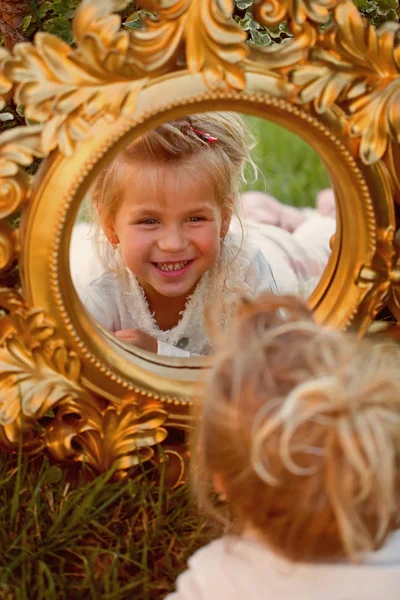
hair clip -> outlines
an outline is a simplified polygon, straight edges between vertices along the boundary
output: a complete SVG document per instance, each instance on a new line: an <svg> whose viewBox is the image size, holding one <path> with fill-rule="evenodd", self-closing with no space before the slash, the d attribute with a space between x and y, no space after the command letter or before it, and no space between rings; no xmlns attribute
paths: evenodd
<svg viewBox="0 0 400 600"><path fill-rule="evenodd" d="M196 133L202 140L207 142L210 143L214 143L218 141L218 138L214 137L207 133L199 130L191 126L192 131Z"/></svg>

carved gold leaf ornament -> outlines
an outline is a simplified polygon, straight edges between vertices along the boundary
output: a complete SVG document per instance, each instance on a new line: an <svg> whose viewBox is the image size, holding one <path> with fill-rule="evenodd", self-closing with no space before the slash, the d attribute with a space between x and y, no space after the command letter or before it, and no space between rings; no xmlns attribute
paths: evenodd
<svg viewBox="0 0 400 600"><path fill-rule="evenodd" d="M189 448L183 449L181 444L171 444L167 442L163 447L160 452L158 452L151 458L152 462L158 465L164 465L164 475L166 484L172 488L178 487L183 483L187 482L189 470L190 452Z"/></svg>
<svg viewBox="0 0 400 600"><path fill-rule="evenodd" d="M74 445L74 441L77 436L87 431L101 431L102 413L101 405L93 398L89 394L78 400L72 397L65 398L58 404L53 417L42 420L45 431L44 439L46 443L46 447L51 457L56 460L64 462L70 460L74 462L81 462L84 456L81 448Z"/></svg>
<svg viewBox="0 0 400 600"><path fill-rule="evenodd" d="M0 289L0 305L10 311L10 317L0 320L0 397L0 446L17 450L22 434L24 451L33 452L45 447L54 460L84 462L99 471L105 471L114 466L122 477L126 470L153 457L154 453L152 446L163 442L168 432L162 426L168 418L168 412L155 399L138 401L135 395L129 395L120 406L114 406L96 399L81 386L81 362L76 353L68 350L62 340L56 338L54 324L43 312L36 309L28 309L19 294ZM36 426L36 438L33 432Z"/></svg>
<svg viewBox="0 0 400 600"><path fill-rule="evenodd" d="M366 295L363 301L364 309L374 316L387 302L391 298L393 291L392 283L397 277L398 268L396 258L396 253L394 245L394 232L392 228L384 230L379 230L377 242L378 246L378 251L375 255L371 264L364 265L361 270L358 277L358 282L359 286L367 291Z"/></svg>
<svg viewBox="0 0 400 600"><path fill-rule="evenodd" d="M0 426L0 450L17 451L22 440L22 448L25 453L34 454L41 452L45 449L45 443L41 436L35 432L36 422L27 418L23 419L21 418L22 414L10 425Z"/></svg>
<svg viewBox="0 0 400 600"><path fill-rule="evenodd" d="M4 288L0 290L0 307L9 314L0 320L0 442L7 447L6 440L11 449L18 446L20 436L27 427L31 432L23 443L25 451L30 451L44 445L42 431L37 427L35 436L32 432L41 418L61 400L68 398L78 398L84 396L85 392L79 384L80 372L80 361L74 352L68 352L63 341L54 339L55 329L54 323L46 317L43 311L28 308L23 299L17 292Z"/></svg>
<svg viewBox="0 0 400 600"><path fill-rule="evenodd" d="M167 436L167 430L162 427L168 418L168 412L162 407L161 403L153 401L139 402L134 397L126 399L120 406L109 406L101 413L94 413L92 419L88 419L87 414L82 420L65 419L65 412L62 410L48 428L47 435L47 447L51 454L60 461L70 457L77 462L84 462L100 472L106 471L114 466L120 478L131 468L154 457L154 446L163 442ZM69 407L66 401L65 406Z"/></svg>
<svg viewBox="0 0 400 600"><path fill-rule="evenodd" d="M346 1L339 4L335 10L335 25L322 34L320 45L311 50L307 63L295 65L291 73L291 80L299 87L298 98L301 103L312 102L317 113L324 113L336 103L348 114L348 130L351 135L360 138L360 156L364 163L371 164L382 158L390 141L400 142L400 48L398 44L399 25L392 23L388 23L377 29L362 16L352 2Z"/></svg>
<svg viewBox="0 0 400 600"><path fill-rule="evenodd" d="M45 415L49 408L65 397L83 395L83 390L79 384L80 362L77 356L73 353L68 353L65 348L58 348L51 357L47 356L41 347L35 347L30 350L24 345L21 337L12 336L6 340L4 345L0 350L0 425L8 425L14 422L21 410L25 416L39 419Z"/></svg>
<svg viewBox="0 0 400 600"><path fill-rule="evenodd" d="M84 0L78 7L73 22L73 33L78 46L84 46L93 34L96 36L94 43L101 43L103 51L103 56L109 59L108 50L114 50L115 58L119 60L126 58L126 52L129 45L129 35L125 30L121 30L121 20L119 16L111 13L120 11L128 6L130 0L98 0L94 2Z"/></svg>
<svg viewBox="0 0 400 600"><path fill-rule="evenodd" d="M12 81L5 76L4 71L5 62L10 58L10 53L4 48L0 46L0 110L4 109L5 103L5 96L12 88Z"/></svg>
<svg viewBox="0 0 400 600"><path fill-rule="evenodd" d="M245 74L241 63L247 56L249 51L245 43L247 35L234 22L230 23L229 18L232 14L233 8L233 0L192 0L188 14L186 29L186 50L187 64L190 71L203 73L204 78L212 89L219 87L224 82L234 89L244 90L246 82Z"/></svg>
<svg viewBox="0 0 400 600"><path fill-rule="evenodd" d="M184 35L187 13L192 0L177 0L167 3L160 0L141 0L140 7L150 12L157 12L157 17L144 17L144 25L143 29L131 32L132 43L135 49L135 54L143 71L150 73L155 72L162 72L175 65L179 56L183 49Z"/></svg>
<svg viewBox="0 0 400 600"><path fill-rule="evenodd" d="M26 303L23 297L17 290L4 287L0 287L0 308L8 312L13 313L20 309L26 309Z"/></svg>
<svg viewBox="0 0 400 600"><path fill-rule="evenodd" d="M322 24L328 20L330 13L340 0L255 0L253 7L253 13L255 20L268 28L272 28L289 19L297 26L303 26L307 20Z"/></svg>
<svg viewBox="0 0 400 600"><path fill-rule="evenodd" d="M298 90L292 81L289 80L287 73L293 66L306 60L309 54L310 50L316 43L318 35L316 30L308 21L297 35L292 38L285 39L280 44L260 48L253 46L248 60L248 64L257 65L266 72L275 79L275 86L268 89L269 92L276 96L288 99L292 102L297 102L297 95Z"/></svg>
<svg viewBox="0 0 400 600"><path fill-rule="evenodd" d="M40 157L44 157L45 153L42 148L40 136L42 131L41 125L29 127L20 127L8 130L1 135L0 142L0 177L11 177L18 174L18 166L30 166L34 156Z"/></svg>
<svg viewBox="0 0 400 600"><path fill-rule="evenodd" d="M157 18L146 17L145 22L145 29L133 32L132 37L135 49L140 57L140 65L144 71L160 71L177 62L181 53L185 52L187 68L194 73L202 73L207 85L213 89L227 85L234 89L243 89L245 85L245 75L241 62L247 57L249 50L245 43L247 35L231 18L234 6L233 0L177 0L168 3L163 0L141 0L140 5L147 10L157 12Z"/></svg>
<svg viewBox="0 0 400 600"><path fill-rule="evenodd" d="M146 407L145 411L140 411L137 403L131 402L120 407L108 407L104 413L101 430L84 432L78 436L75 441L82 449L81 459L87 462L101 472L115 466L118 471L125 471L137 465L150 459L154 454L153 446L163 442L167 436L167 431L161 426L165 423L168 413L160 408Z"/></svg>
<svg viewBox="0 0 400 600"><path fill-rule="evenodd" d="M112 12L126 8L129 0L84 0L76 12L73 27L76 44L73 49L51 34L40 33L33 44L15 45L12 54L0 47L0 110L11 91L31 125L0 134L0 281L4 286L18 260L26 299L8 287L0 288L0 401L0 447L15 452L21 443L26 452L46 451L55 461L86 464L101 472L113 467L121 478L143 461L166 462L166 478L177 486L185 479L188 450L180 440L190 427L189 403L198 397L198 377L202 367L183 361L177 363L132 354L129 360L97 331L79 304L64 271L69 257L64 235L72 229L78 205L91 179L99 173L99 157L107 157L131 135L188 112L215 110L242 110L277 121L310 142L325 161L334 185L340 217L332 255L337 254L325 274L319 291L309 300L319 320L338 327L351 327L363 333L378 309L389 303L400 319L400 253L394 235L396 229L392 193L400 200L399 106L400 70L397 24L374 29L348 0L261 0L253 4L253 14L261 24L271 28L286 20L293 38L263 50L247 46L245 32L232 20L233 0L141 0L140 7L150 12L140 30L121 29L121 18ZM54 156L43 164L32 188L24 170L37 158L46 158L52 151ZM9 220L21 209L23 230L13 230ZM164 453L157 453L157 444L163 444ZM180 436L169 435L176 428Z"/></svg>
<svg viewBox="0 0 400 600"><path fill-rule="evenodd" d="M26 167L32 163L34 156L39 157L44 157L45 155L42 148L41 135L42 126L34 126L30 127L20 127L9 130L1 134L0 139L0 219L10 216L15 211L19 208L21 203L25 200L29 187L29 183L27 175L23 172L19 170L19 166Z"/></svg>
<svg viewBox="0 0 400 600"><path fill-rule="evenodd" d="M391 189L393 194L394 201L398 204L400 204L400 145L396 142L391 141L388 145L387 151L385 153L382 159L382 166L384 165L387 170L391 185Z"/></svg>
<svg viewBox="0 0 400 600"><path fill-rule="evenodd" d="M128 32L120 32L120 17L108 14L114 7L122 7L126 2L111 2L99 1L96 5L85 0L77 10L74 25L78 46L74 51L67 44L55 36L47 33L37 33L34 46L28 43L15 46L13 59L7 62L6 73L18 85L15 94L16 101L26 107L26 118L43 124L42 144L46 154L57 147L66 155L71 155L77 141L85 139L90 131L90 124L95 116L114 115L124 112L131 114L135 110L138 93L145 81L141 72L137 67L130 48Z"/></svg>
<svg viewBox="0 0 400 600"><path fill-rule="evenodd" d="M19 256L20 247L19 234L19 230L12 229L6 221L0 222L0 273L5 272L12 268Z"/></svg>
<svg viewBox="0 0 400 600"><path fill-rule="evenodd" d="M386 284L388 291L388 305L395 316L399 321L400 317L400 229L396 233L392 231L387 233L387 238L386 252L381 252L381 256L383 260L386 258L386 265L388 269L386 273L381 273L381 285L384 286ZM386 277L386 282L382 280Z"/></svg>

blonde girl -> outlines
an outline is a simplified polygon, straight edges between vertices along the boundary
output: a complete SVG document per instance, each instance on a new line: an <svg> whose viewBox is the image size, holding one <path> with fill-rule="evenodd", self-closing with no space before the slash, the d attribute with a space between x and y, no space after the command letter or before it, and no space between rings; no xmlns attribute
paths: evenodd
<svg viewBox="0 0 400 600"><path fill-rule="evenodd" d="M299 299L266 295L255 302L248 302L238 312L230 333L225 337L214 358L215 364L204 397L195 454L193 473L200 506L206 510L213 506L209 496L213 487L230 502L235 519L231 534L210 544L189 559L189 569L178 579L177 590L167 600L284 600L393 600L399 597L400 581L400 380L399 358L386 349L358 339L351 334L328 330L315 324L305 305Z"/></svg>
<svg viewBox="0 0 400 600"><path fill-rule="evenodd" d="M183 356L208 354L213 350L204 325L205 310L212 308L217 324L225 331L234 314L240 296L253 296L264 289L279 293L287 291L309 294L322 272L329 256L329 239L334 221L314 226L308 222L303 229L292 235L279 229L250 223L243 228L238 219L240 188L246 165L251 164L251 138L243 121L232 113L205 113L168 123L138 138L109 164L95 182L90 197L99 232L96 238L105 267L76 251L72 267L72 274L84 305L99 323L124 341L160 354Z"/></svg>

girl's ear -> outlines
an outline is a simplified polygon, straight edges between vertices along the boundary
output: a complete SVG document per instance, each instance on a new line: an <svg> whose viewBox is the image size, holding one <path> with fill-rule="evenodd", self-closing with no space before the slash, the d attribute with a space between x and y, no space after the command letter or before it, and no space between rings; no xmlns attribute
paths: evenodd
<svg viewBox="0 0 400 600"><path fill-rule="evenodd" d="M222 223L221 222L220 238L224 238L228 232L230 226L232 215L232 213L227 211L223 216Z"/></svg>
<svg viewBox="0 0 400 600"><path fill-rule="evenodd" d="M226 488L222 476L218 474L214 474L212 479L215 492L217 492L220 501L227 501Z"/></svg>
<svg viewBox="0 0 400 600"><path fill-rule="evenodd" d="M95 201L94 206L97 213L97 217L103 231L108 241L114 246L118 245L120 242L114 228L113 218L109 215L105 215L105 214L101 212L97 201Z"/></svg>
<svg viewBox="0 0 400 600"><path fill-rule="evenodd" d="M111 220L109 221L103 225L103 230L106 237L109 242L114 246L119 245L120 241L115 231L113 223L112 224Z"/></svg>

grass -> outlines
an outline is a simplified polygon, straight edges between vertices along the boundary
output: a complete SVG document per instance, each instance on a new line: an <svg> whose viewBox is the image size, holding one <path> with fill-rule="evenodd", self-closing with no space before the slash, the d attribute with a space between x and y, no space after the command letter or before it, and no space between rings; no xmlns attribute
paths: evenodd
<svg viewBox="0 0 400 600"><path fill-rule="evenodd" d="M284 203L299 207L314 206L317 192L331 185L324 165L312 148L296 135L272 122L254 117L245 117L257 142L253 155L256 163L263 175L254 183L248 184L247 189L266 191Z"/></svg>
<svg viewBox="0 0 400 600"><path fill-rule="evenodd" d="M75 473L50 464L46 458L39 461L23 457L17 458L1 451L0 459L0 600L61 600L65 599L106 600L152 600L161 599L172 590L177 576L185 568L188 556L219 533L198 512L191 500L187 486L172 490L161 484L164 479L159 467L141 468L133 477L122 482L112 482L112 472L94 478L85 470Z"/></svg>

